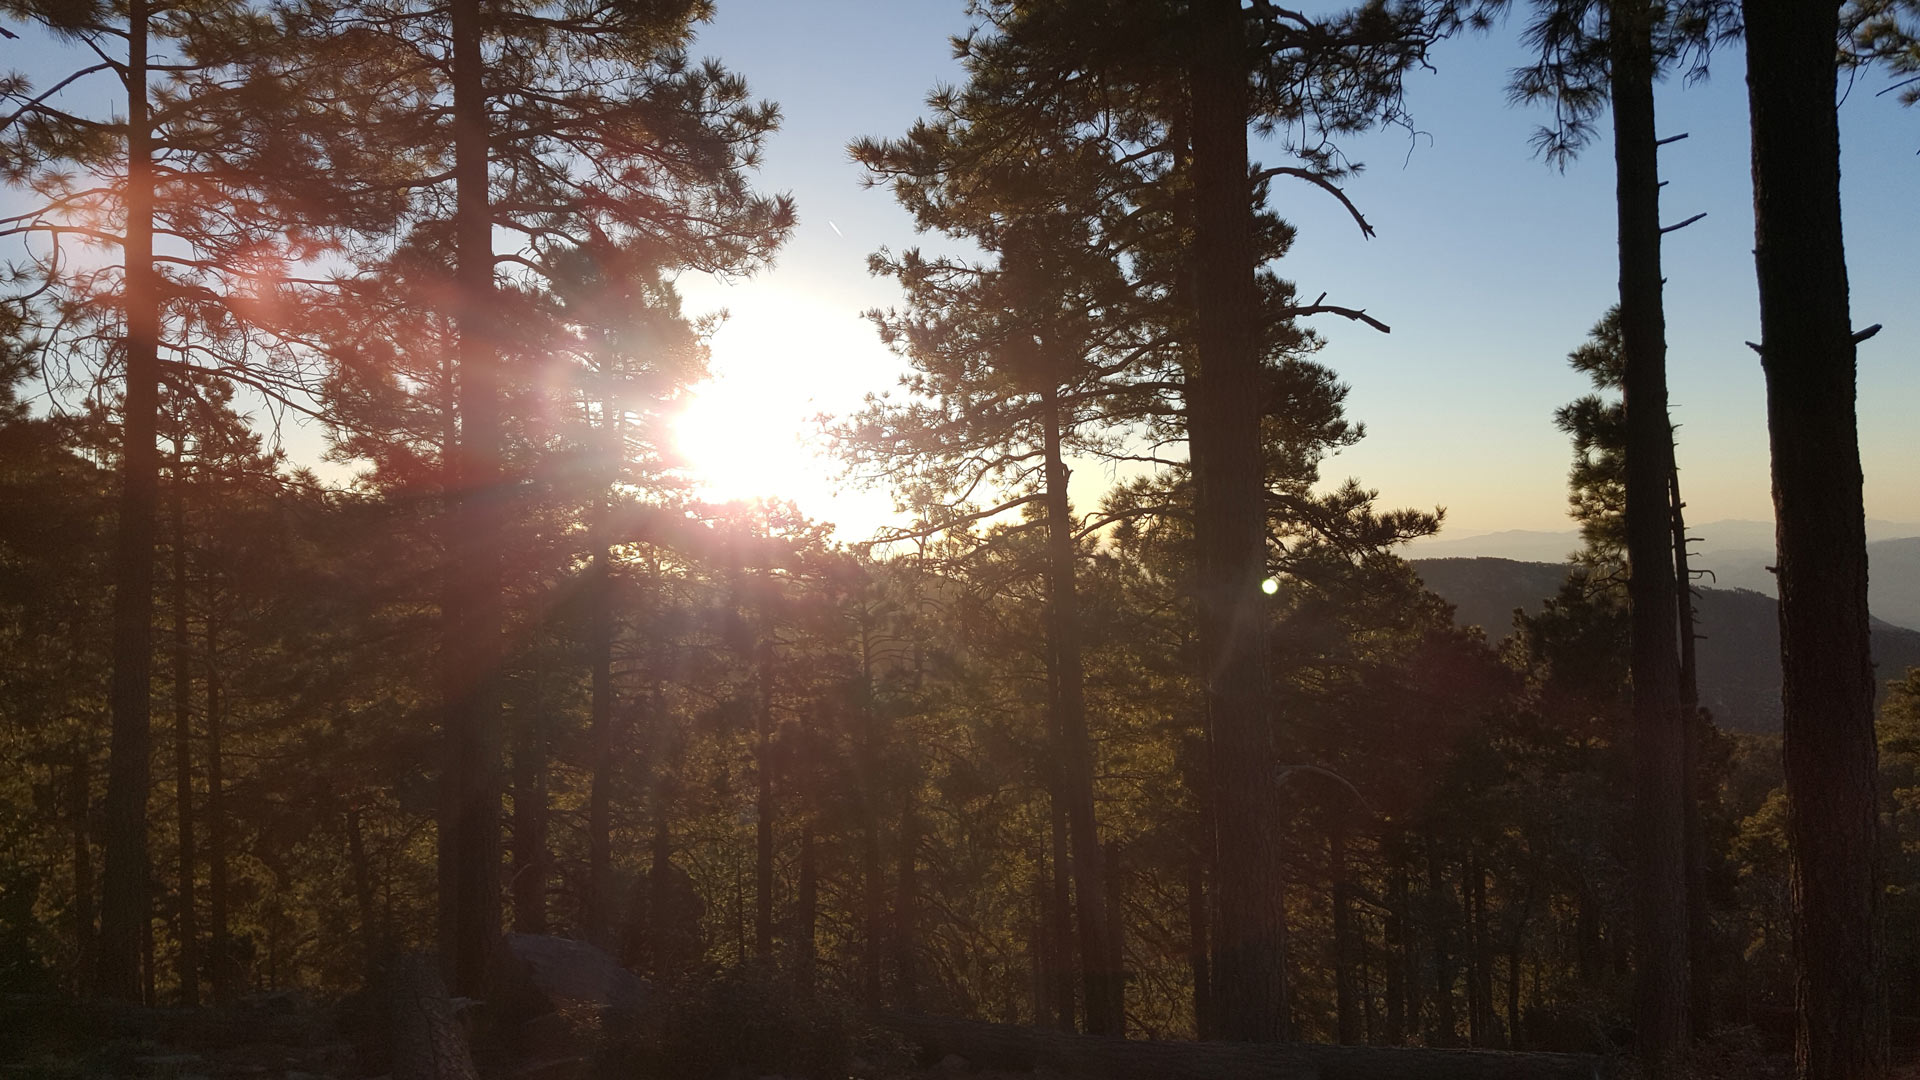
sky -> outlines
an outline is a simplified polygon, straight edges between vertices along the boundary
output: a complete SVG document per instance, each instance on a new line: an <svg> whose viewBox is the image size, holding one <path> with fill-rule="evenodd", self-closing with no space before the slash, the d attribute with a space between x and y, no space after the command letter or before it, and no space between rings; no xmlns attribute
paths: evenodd
<svg viewBox="0 0 1920 1080"><path fill-rule="evenodd" d="M1568 441L1550 422L1554 409L1589 388L1564 362L1615 296L1612 154L1603 140L1562 173L1534 157L1528 138L1545 114L1505 104L1506 73L1524 60L1515 21L1486 34L1443 43L1408 92L1416 130L1379 132L1346 144L1365 169L1346 189L1378 232L1366 241L1336 202L1312 187L1276 182L1272 204L1299 229L1297 244L1276 269L1306 296L1364 309L1393 327L1388 336L1328 315L1314 320L1327 342L1318 358L1350 385L1349 416L1367 425L1367 439L1326 463L1328 482L1356 476L1389 506L1446 507L1448 536L1511 529L1564 530ZM867 393L888 390L903 369L859 313L898 301L895 287L866 273L866 256L879 247L942 246L940 237L917 236L886 190L865 188L844 147L855 137L903 135L936 85L963 79L947 39L967 26L961 0L723 0L695 49L745 75L756 94L780 103L785 121L766 151L762 186L794 194L801 224L773 268L742 284L682 279L690 308L731 313L713 342L713 378L681 432L717 495L786 495L815 517L839 522L841 539L860 539L890 515L886 492L837 493L836 469L806 442L816 415L851 412ZM1690 521L1770 518L1764 386L1756 355L1743 343L1758 338L1743 58L1737 47L1721 50L1705 83L1666 82L1659 90L1660 134L1690 136L1662 150L1665 221L1708 215L1665 240L1670 381ZM1920 233L1920 109L1902 109L1872 73L1850 88L1842 107L1844 205L1855 324L1886 327L1859 350L1860 424L1868 517L1920 523L1913 412L1920 403L1920 275L1912 253ZM1075 502L1090 509L1112 475L1086 462L1076 471ZM1276 148L1255 146L1254 155L1280 164Z"/></svg>
<svg viewBox="0 0 1920 1080"><path fill-rule="evenodd" d="M1275 268L1306 296L1363 309L1393 327L1387 335L1329 315L1312 320L1327 342L1318 357L1349 385L1348 416L1366 425L1367 439L1325 463L1328 484L1354 477L1380 492L1382 506L1445 507L1445 538L1512 529L1565 530L1566 438L1551 425L1553 410L1589 388L1564 362L1616 294L1611 160L1604 140L1561 173L1535 157L1528 139L1545 114L1506 105L1507 72L1525 60L1515 23L1441 44L1408 90L1415 129L1377 132L1343 144L1366 169L1345 186L1378 233L1367 241L1333 199L1306 184L1275 181L1272 205L1299 228L1296 246ZM718 0L716 20L702 28L694 51L745 75L756 95L779 103L784 123L767 147L759 185L794 195L801 223L773 266L744 282L681 278L690 311L730 313L713 340L713 375L680 428L681 440L713 496L784 496L852 542L897 519L889 492L849 490L816 438L821 415L845 415L895 384L905 365L882 346L862 311L898 302L896 286L867 272L867 256L881 247L947 249L942 237L920 236L886 190L865 188L845 146L859 136L901 136L924 111L928 92L963 79L948 39L968 26L961 0ZM1737 46L1721 50L1705 83L1668 82L1659 89L1660 133L1689 137L1662 149L1665 221L1707 217L1665 239L1670 386L1690 522L1771 519L1763 383L1757 357L1743 342L1758 339L1743 59ZM1860 430L1869 518L1920 524L1914 414L1920 403L1920 275L1913 253L1920 236L1920 109L1900 108L1880 75L1866 74L1847 93L1841 110L1845 212L1855 325L1885 324L1859 351ZM30 37L0 43L0 68L59 66L66 58ZM1071 493L1080 509L1092 509L1115 475L1102 463L1080 462ZM319 431L284 430L296 458L318 457ZM1255 144L1254 157L1282 164L1277 148Z"/></svg>

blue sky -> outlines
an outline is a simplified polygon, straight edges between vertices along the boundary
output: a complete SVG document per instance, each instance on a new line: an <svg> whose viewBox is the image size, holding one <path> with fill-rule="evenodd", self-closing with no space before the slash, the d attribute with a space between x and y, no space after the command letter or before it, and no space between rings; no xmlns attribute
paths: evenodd
<svg viewBox="0 0 1920 1080"><path fill-rule="evenodd" d="M1522 60L1516 22L1442 46L1409 93L1418 133L1380 132L1349 144L1366 169L1348 188L1379 234L1366 241L1333 200L1306 185L1276 186L1273 204L1300 228L1297 246L1277 267L1307 295L1364 308L1393 326L1391 336L1323 316L1324 360L1352 386L1349 414L1368 425L1368 439L1327 464L1330 481L1356 475L1392 505L1447 506L1449 532L1564 528L1566 441L1550 424L1553 409L1587 388L1562 360L1611 301L1615 286L1611 151L1603 141L1562 174L1534 157L1527 139L1544 115L1505 104L1506 73ZM853 538L886 510L884 496L828 498L827 469L793 444L808 415L854 408L864 392L887 388L899 369L857 313L895 296L864 269L870 250L924 243L885 191L863 190L843 148L854 136L903 134L934 84L961 78L945 39L967 25L959 1L810 0L807 4L723 0L698 49L746 75L757 93L779 102L787 119L765 158L764 184L796 195L803 224L771 273L722 289L686 282L695 306L727 306L734 317L714 342L717 380L697 421L736 449L713 452L724 491L763 488L790 495ZM1743 57L1736 47L1721 52L1706 83L1660 88L1661 133L1691 136L1663 150L1666 221L1706 212L1706 219L1666 238L1670 379L1691 518L1770 518L1763 377L1746 340L1757 338ZM1920 235L1920 112L1875 95L1886 79L1865 75L1842 105L1847 236L1856 325L1886 324L1860 351L1860 414L1869 517L1920 522L1913 413L1920 400L1914 246ZM1075 499L1089 506L1104 481L1099 466L1081 468Z"/></svg>
<svg viewBox="0 0 1920 1080"><path fill-rule="evenodd" d="M1306 294L1365 309L1394 327L1390 336L1328 316L1315 321L1328 342L1320 357L1350 384L1349 414L1368 426L1368 439L1327 463L1329 482L1355 475L1391 505L1446 506L1449 536L1500 529L1564 529L1566 441L1551 425L1552 410L1587 388L1563 361L1610 302L1615 289L1611 156L1603 141L1562 174L1534 158L1527 139L1544 115L1505 104L1506 73L1524 59L1515 24L1442 44L1408 95L1418 132L1382 131L1346 144L1366 168L1347 188L1379 233L1365 241L1337 203L1308 185L1277 182L1273 205L1299 227L1297 246L1277 267ZM967 27L962 0L723 0L695 49L746 75L756 95L779 102L786 119L767 151L761 184L796 196L802 223L773 268L744 283L682 279L692 310L728 309L732 316L714 340L714 379L681 431L718 495L781 494L858 540L891 515L886 492L838 492L834 464L817 457L806 439L816 415L857 409L864 394L889 388L902 370L859 313L897 299L890 284L867 275L866 258L875 248L928 244L884 190L865 190L844 148L854 137L904 134L936 84L962 78L947 39ZM1723 49L1706 83L1660 88L1661 133L1691 136L1663 150L1666 221L1706 212L1707 218L1666 238L1670 379L1691 521L1770 518L1763 383L1756 357L1742 342L1757 338L1743 56ZM1886 325L1860 352L1860 424L1869 517L1920 523L1914 414L1920 403L1920 275L1913 252L1920 233L1920 113L1877 94L1887 79L1865 74L1841 107L1847 236L1856 326ZM66 58L32 35L0 43L0 68L59 66ZM1090 510L1112 477L1102 465L1086 462L1076 471L1075 502ZM287 432L296 456L318 453L318 432Z"/></svg>

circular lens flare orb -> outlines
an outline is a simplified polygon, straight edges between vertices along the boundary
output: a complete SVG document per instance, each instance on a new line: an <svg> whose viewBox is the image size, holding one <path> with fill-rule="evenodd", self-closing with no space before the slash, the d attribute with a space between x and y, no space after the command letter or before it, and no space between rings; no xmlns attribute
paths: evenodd
<svg viewBox="0 0 1920 1080"><path fill-rule="evenodd" d="M1276 578L1270 577L1263 579L1260 585L1261 591L1266 595L1271 596L1277 594L1279 587L1279 583Z"/></svg>

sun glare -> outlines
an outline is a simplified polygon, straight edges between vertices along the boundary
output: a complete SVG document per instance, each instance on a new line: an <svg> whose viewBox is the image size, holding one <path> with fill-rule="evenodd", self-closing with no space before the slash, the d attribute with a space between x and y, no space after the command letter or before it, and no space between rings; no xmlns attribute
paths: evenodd
<svg viewBox="0 0 1920 1080"><path fill-rule="evenodd" d="M799 404L733 379L720 379L701 386L674 424L675 446L687 461L698 487L708 498L727 500L769 497L807 501L824 493L828 464L818 459L813 449L803 444L800 430L805 418L794 413Z"/></svg>

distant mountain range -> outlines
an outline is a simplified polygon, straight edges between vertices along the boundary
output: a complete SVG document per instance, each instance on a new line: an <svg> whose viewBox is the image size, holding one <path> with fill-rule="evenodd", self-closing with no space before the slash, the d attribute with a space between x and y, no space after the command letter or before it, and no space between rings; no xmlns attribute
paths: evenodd
<svg viewBox="0 0 1920 1080"><path fill-rule="evenodd" d="M1771 732L1779 730L1781 683L1776 599L1745 588L1701 588L1697 607L1698 657L1701 698L1721 726L1730 730ZM1556 595L1566 573L1565 564L1484 557L1476 558L1414 558L1411 565L1431 590L1455 606L1458 624L1484 628L1490 640L1498 641L1511 633L1515 608L1537 613L1546 599ZM1910 666L1920 666L1920 632L1874 618L1871 630L1877 681L1883 684L1902 675ZM1909 538L1870 544L1870 558L1890 544L1907 558L1908 597L1920 604L1914 586L1920 579L1920 539Z"/></svg>
<svg viewBox="0 0 1920 1080"><path fill-rule="evenodd" d="M1724 589L1744 589L1775 596L1774 576L1767 568L1775 562L1773 524L1765 521L1724 520L1690 527L1689 534L1699 540L1692 547L1692 568L1711 572L1700 583ZM1920 631L1920 524L1869 520L1867 524L1869 568L1869 606L1875 616L1899 627ZM1581 545L1577 532L1511 530L1472 536L1415 541L1404 552L1409 559L1490 558L1538 563L1562 563Z"/></svg>

